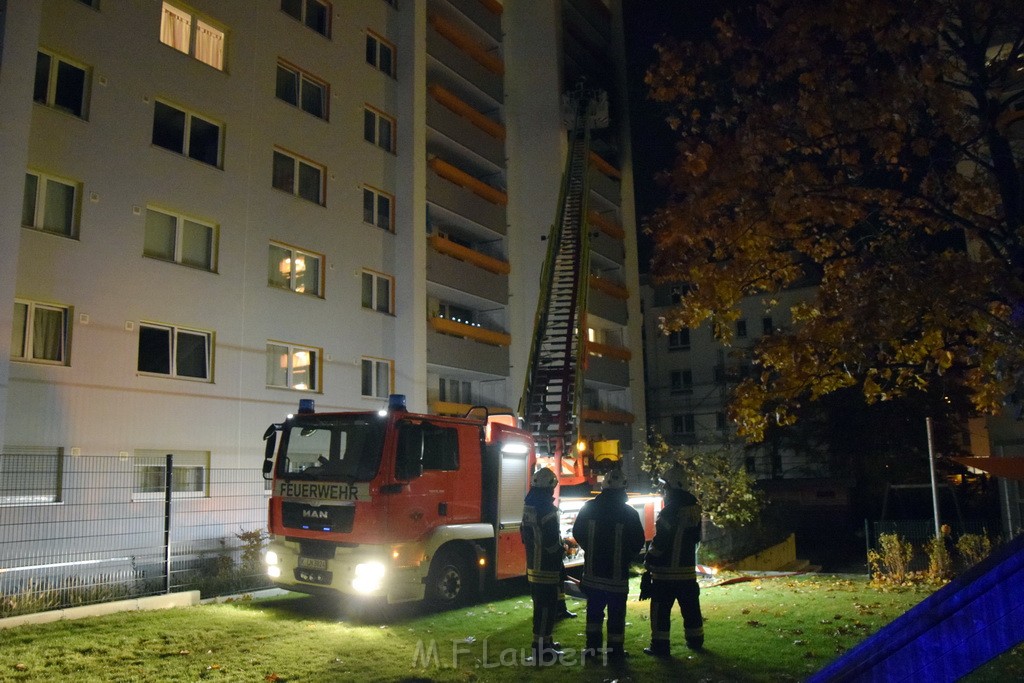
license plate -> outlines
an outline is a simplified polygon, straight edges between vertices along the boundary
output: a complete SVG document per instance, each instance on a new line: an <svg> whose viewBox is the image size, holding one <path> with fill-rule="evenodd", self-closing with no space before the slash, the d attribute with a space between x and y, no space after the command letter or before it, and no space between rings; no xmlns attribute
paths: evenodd
<svg viewBox="0 0 1024 683"><path fill-rule="evenodd" d="M332 581L333 576L331 572L321 570L299 569L295 569L295 576L296 580L307 583L325 585L330 585Z"/></svg>
<svg viewBox="0 0 1024 683"><path fill-rule="evenodd" d="M298 557L298 567L307 569L324 570L328 568L328 559L303 557Z"/></svg>

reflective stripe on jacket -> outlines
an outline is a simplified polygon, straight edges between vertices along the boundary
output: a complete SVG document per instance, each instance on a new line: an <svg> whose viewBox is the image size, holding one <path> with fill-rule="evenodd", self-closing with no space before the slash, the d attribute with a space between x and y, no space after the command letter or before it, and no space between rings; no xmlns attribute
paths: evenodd
<svg viewBox="0 0 1024 683"><path fill-rule="evenodd" d="M644 544L645 534L637 511L628 505L625 491L608 490L583 505L574 522L573 535L576 541L584 552L584 568L581 585L611 592L628 593L629 568Z"/></svg>
<svg viewBox="0 0 1024 683"><path fill-rule="evenodd" d="M651 573L653 580L683 580L696 578L695 565L696 550L701 539L701 527L702 511L695 497L687 491L670 491L666 497L666 504L657 517L655 534L645 560L645 565Z"/></svg>

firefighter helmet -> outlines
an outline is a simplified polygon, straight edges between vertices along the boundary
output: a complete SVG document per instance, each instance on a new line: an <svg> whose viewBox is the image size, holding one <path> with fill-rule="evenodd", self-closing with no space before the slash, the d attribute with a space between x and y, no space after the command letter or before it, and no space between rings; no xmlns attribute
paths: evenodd
<svg viewBox="0 0 1024 683"><path fill-rule="evenodd" d="M533 473L530 486L538 488L554 488L557 484L557 479L553 471L548 468L542 468Z"/></svg>
<svg viewBox="0 0 1024 683"><path fill-rule="evenodd" d="M605 474L602 483L602 490L616 489L621 490L626 487L627 481L625 474L623 473L621 469L614 469Z"/></svg>
<svg viewBox="0 0 1024 683"><path fill-rule="evenodd" d="M688 482L688 478L683 466L676 464L668 468L659 479L662 484L671 489L683 490L687 488Z"/></svg>

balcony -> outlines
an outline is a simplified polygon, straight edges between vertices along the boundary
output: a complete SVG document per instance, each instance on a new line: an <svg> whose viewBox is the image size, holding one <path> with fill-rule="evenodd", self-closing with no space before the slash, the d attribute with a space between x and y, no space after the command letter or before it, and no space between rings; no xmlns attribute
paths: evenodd
<svg viewBox="0 0 1024 683"><path fill-rule="evenodd" d="M472 340L494 346L509 347L512 338L509 334L435 316L430 318L430 328L439 333Z"/></svg>
<svg viewBox="0 0 1024 683"><path fill-rule="evenodd" d="M460 291L503 305L508 303L508 264L502 261L433 234L427 239L431 247L427 254L426 272L428 281Z"/></svg>
<svg viewBox="0 0 1024 683"><path fill-rule="evenodd" d="M589 211L587 217L588 223L592 226L597 228L604 234L617 240L624 240L625 236L625 231L619 224L607 217L594 211Z"/></svg>
<svg viewBox="0 0 1024 683"><path fill-rule="evenodd" d="M427 162L433 172L428 174L427 183L427 198L428 202L486 228L500 235L506 235L506 219L504 193L492 187L489 193L482 182L444 162L436 158ZM481 193L486 193L490 198L499 199L499 204L483 197Z"/></svg>
<svg viewBox="0 0 1024 683"><path fill-rule="evenodd" d="M442 86L435 84L427 87L432 99L428 101L427 114L427 124L434 131L478 155L497 168L505 168L504 145L505 127L486 116Z"/></svg>
<svg viewBox="0 0 1024 683"><path fill-rule="evenodd" d="M627 288L606 278L602 278L598 276L591 274L589 278L589 285L592 289L600 291L614 298L624 301L629 300L629 292Z"/></svg>
<svg viewBox="0 0 1024 683"><path fill-rule="evenodd" d="M426 341L427 351L427 364L435 366L453 368L486 374L496 377L509 377L509 347L479 341L476 337L462 336L455 336L455 334L467 334L473 331L478 333L488 332L499 337L495 341L510 341L508 335L503 335L467 325L445 325L453 322L431 317Z"/></svg>
<svg viewBox="0 0 1024 683"><path fill-rule="evenodd" d="M510 273L510 265L506 261L492 257L437 235L433 235L428 238L429 245L437 251L459 260L467 262L491 273L506 275Z"/></svg>
<svg viewBox="0 0 1024 683"><path fill-rule="evenodd" d="M583 409L581 416L584 421L588 422L631 425L635 420L635 416L631 413L623 410L603 409Z"/></svg>
<svg viewBox="0 0 1024 683"><path fill-rule="evenodd" d="M427 33L427 53L445 67L463 78L489 97L499 103L503 102L503 80L504 66L503 61L452 22L436 15L429 15L428 22L430 29Z"/></svg>
<svg viewBox="0 0 1024 683"><path fill-rule="evenodd" d="M631 361L632 353L628 348L598 343L596 342L586 341L586 351L589 356L605 357L625 362Z"/></svg>

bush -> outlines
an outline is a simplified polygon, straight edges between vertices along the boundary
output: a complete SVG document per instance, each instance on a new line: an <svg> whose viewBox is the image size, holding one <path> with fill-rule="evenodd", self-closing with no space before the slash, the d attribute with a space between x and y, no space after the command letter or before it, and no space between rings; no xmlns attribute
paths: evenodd
<svg viewBox="0 0 1024 683"><path fill-rule="evenodd" d="M992 544L987 534L983 532L982 534L962 534L956 543L956 547L966 566L970 567L985 559L990 553L992 549Z"/></svg>
<svg viewBox="0 0 1024 683"><path fill-rule="evenodd" d="M941 536L939 537L934 537L924 546L929 560L927 575L928 579L938 582L944 582L949 580L953 576L952 563L952 559L946 544L946 537Z"/></svg>
<svg viewBox="0 0 1024 683"><path fill-rule="evenodd" d="M888 534L884 533L879 536L879 551L868 550L868 562L871 572L873 581L886 583L903 584L908 580L910 563L913 557L913 548L909 542L905 541L895 534Z"/></svg>

